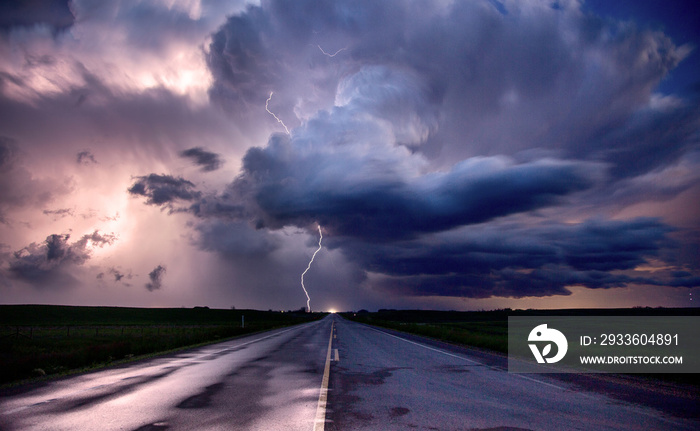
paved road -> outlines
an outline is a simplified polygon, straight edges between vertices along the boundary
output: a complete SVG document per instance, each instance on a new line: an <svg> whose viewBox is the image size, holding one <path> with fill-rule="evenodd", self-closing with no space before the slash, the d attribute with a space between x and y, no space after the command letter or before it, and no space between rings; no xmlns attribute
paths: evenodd
<svg viewBox="0 0 700 431"><path fill-rule="evenodd" d="M51 382L41 386L0 393L0 430L307 430L464 430L694 430L700 428L697 418L697 398L691 398L685 407L693 410L683 418L605 395L605 390L583 390L582 385L547 376L509 374L498 365L499 358L463 349L446 347L347 321L333 315L320 321L252 336L214 345ZM629 385L624 392L629 397L636 389Z"/></svg>
<svg viewBox="0 0 700 431"><path fill-rule="evenodd" d="M655 409L624 401L622 397L610 397L605 394L607 382L599 383L597 390L584 390L581 379L571 379L567 376L523 375L509 373L504 369L506 360L488 354L428 343L416 337L406 336L339 319L336 324L337 339L334 348L338 348L340 360L332 368L330 381L328 430L483 430L500 431L533 430L699 430L697 392L684 399L685 418L675 417ZM627 384L624 391L627 399L635 399L635 391L648 392L645 388Z"/></svg>

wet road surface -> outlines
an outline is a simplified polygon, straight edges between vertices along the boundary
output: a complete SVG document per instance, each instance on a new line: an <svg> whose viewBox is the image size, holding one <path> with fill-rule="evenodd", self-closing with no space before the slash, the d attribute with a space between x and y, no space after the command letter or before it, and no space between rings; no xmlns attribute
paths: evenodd
<svg viewBox="0 0 700 431"><path fill-rule="evenodd" d="M213 345L0 393L0 430L314 430L489 430L493 431L544 430L699 430L696 392L676 397L675 410L663 409L664 403L634 403L635 399L645 399L647 392L636 395L637 387L625 384L615 389L626 396L609 393L606 384L582 378L567 381L553 376L508 374L504 369L505 358L361 325L332 314L320 321L268 332Z"/></svg>
<svg viewBox="0 0 700 431"><path fill-rule="evenodd" d="M332 322L325 320L264 333L161 357L54 381L22 393L0 395L0 430L240 430L313 430Z"/></svg>
<svg viewBox="0 0 700 431"><path fill-rule="evenodd" d="M563 430L700 430L697 391L676 397L675 416L666 411L630 402L623 399L643 399L648 391L630 384L624 384L623 396L609 396L607 380L591 384L585 375L557 376L541 375L520 375L506 372L507 362L504 357L428 341L421 338L338 319L335 328L339 361L335 362L331 371L327 430L478 430L488 431ZM584 382L594 387L585 388ZM657 406L666 407L662 401Z"/></svg>

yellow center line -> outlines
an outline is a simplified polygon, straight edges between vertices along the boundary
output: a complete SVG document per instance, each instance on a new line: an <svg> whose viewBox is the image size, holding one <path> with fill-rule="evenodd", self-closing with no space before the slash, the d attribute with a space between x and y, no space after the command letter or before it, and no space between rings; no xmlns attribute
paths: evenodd
<svg viewBox="0 0 700 431"><path fill-rule="evenodd" d="M325 427L325 422L327 399L328 387L330 370L331 356L331 352L333 337L334 322L332 322L326 359L322 383L320 391L313 431L323 431Z"/></svg>

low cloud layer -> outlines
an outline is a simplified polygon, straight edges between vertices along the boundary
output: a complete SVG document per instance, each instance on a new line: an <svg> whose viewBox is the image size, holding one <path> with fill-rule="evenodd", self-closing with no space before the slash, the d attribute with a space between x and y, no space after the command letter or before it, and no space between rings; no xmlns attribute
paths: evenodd
<svg viewBox="0 0 700 431"><path fill-rule="evenodd" d="M690 274L629 272L658 256L661 250L670 245L667 235L671 229L656 219L637 219L629 221L590 220L582 224L572 225L544 222L533 225L510 223L475 226L414 240L381 245L352 242L342 245L347 254L374 275L376 285L389 292L428 296L438 295L481 298L492 296L515 297L561 295L569 294L567 286L580 285L591 289L621 287L632 283L667 285L698 282Z"/></svg>

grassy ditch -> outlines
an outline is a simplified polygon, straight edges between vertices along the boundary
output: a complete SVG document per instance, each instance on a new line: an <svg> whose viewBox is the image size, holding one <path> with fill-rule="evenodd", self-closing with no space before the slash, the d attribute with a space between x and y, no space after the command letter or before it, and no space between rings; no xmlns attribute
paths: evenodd
<svg viewBox="0 0 700 431"><path fill-rule="evenodd" d="M205 307L170 309L129 308L115 307L84 307L29 305L1 305L0 310L0 385L48 375L61 375L73 370L100 366L141 356L199 344L218 341L255 332L301 323L322 318L323 314L310 314L298 312L280 312L249 310L229 310L209 309Z"/></svg>
<svg viewBox="0 0 700 431"><path fill-rule="evenodd" d="M507 354L507 333L508 329L507 314L498 311L488 312L451 312L408 310L381 310L375 313L344 313L343 317L359 322L369 324L428 337L454 344L487 349Z"/></svg>
<svg viewBox="0 0 700 431"><path fill-rule="evenodd" d="M460 312L455 311L411 310L380 310L376 312L361 311L356 313L342 313L343 317L355 321L423 336L454 344L485 349L505 354L508 354L508 316L671 316L698 315L700 311L696 308L645 308L607 309L522 310L504 309L500 310ZM682 374L666 373L664 374L634 374L640 377L676 383L688 384L696 387L700 387L700 374Z"/></svg>
<svg viewBox="0 0 700 431"><path fill-rule="evenodd" d="M488 349L506 354L508 353L508 317L513 316L669 316L698 315L698 309L682 308L639 308L611 309L514 310L505 309L486 311L465 311L405 310L389 310L383 309L376 312L361 311L356 313L342 313L343 317L356 321L424 336L455 344Z"/></svg>

